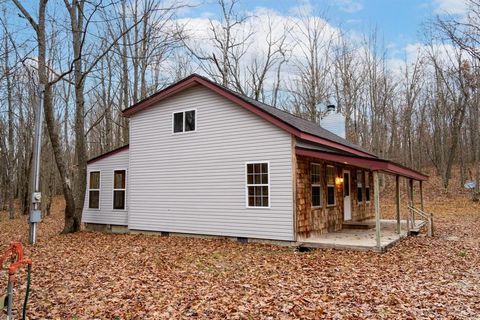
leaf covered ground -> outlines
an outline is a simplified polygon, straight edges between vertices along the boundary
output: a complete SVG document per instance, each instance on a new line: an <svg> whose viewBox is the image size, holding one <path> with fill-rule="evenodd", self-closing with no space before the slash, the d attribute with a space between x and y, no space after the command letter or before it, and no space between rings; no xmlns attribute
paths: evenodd
<svg viewBox="0 0 480 320"><path fill-rule="evenodd" d="M480 319L480 205L471 202L466 195L447 196L435 191L426 194L428 210L435 213L436 236L432 238L421 236L407 238L384 254L327 250L318 250L302 253L296 252L291 248L252 243L244 244L227 240L137 235L119 235L83 232L61 236L63 203L60 197L55 199L52 215L46 218L39 227L37 246L26 246L27 255L33 259L32 289L28 312L30 319L299 319L335 318L339 319ZM23 216L9 221L6 213L0 213L0 247L2 252L12 240L20 240L26 243L27 223ZM22 274L16 286L16 309L20 308L25 280ZM0 290L6 287L6 274L0 273ZM389 211L393 205L387 201L384 211Z"/></svg>

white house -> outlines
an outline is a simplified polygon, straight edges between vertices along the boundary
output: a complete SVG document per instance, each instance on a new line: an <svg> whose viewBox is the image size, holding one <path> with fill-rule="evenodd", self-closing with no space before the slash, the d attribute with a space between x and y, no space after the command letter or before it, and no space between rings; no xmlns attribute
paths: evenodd
<svg viewBox="0 0 480 320"><path fill-rule="evenodd" d="M420 181L428 177L413 170L380 158L313 123L241 95L212 82L204 77L194 74L145 99L123 111L123 115L130 118L130 144L92 159L88 162L87 189L82 221L91 229L108 229L123 228L129 231L152 231L167 234L190 234L234 237L242 239L264 239L292 242L307 241L343 229L346 223L365 221L374 217L374 192L373 179L379 171Z"/></svg>

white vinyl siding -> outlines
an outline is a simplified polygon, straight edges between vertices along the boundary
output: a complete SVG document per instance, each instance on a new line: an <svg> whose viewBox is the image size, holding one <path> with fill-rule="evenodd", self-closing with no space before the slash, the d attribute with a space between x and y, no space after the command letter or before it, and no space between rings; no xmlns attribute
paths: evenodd
<svg viewBox="0 0 480 320"><path fill-rule="evenodd" d="M126 198L126 206L125 210L113 210L113 186L114 170L125 170L128 168L129 158L129 151L127 149L94 162L87 166L88 178L91 171L100 171L100 209L88 209L89 199L89 193L87 188L82 217L82 222L87 223L121 225L127 225L128 215L128 169L126 173L127 176L126 181L127 194ZM89 181L87 181L88 186Z"/></svg>
<svg viewBox="0 0 480 320"><path fill-rule="evenodd" d="M133 115L130 119L130 165L128 174L129 188L128 204L129 208L128 229L256 238L286 240L293 240L292 142L290 134L276 127L244 108L229 101L205 87L195 86L166 99L157 105ZM269 208L247 208L246 203L245 163L269 162ZM172 114L187 110L196 109L196 134L172 134Z"/></svg>

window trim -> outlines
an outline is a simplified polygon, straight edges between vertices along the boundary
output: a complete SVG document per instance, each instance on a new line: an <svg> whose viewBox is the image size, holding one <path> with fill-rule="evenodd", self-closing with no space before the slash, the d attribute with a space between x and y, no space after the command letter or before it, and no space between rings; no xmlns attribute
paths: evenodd
<svg viewBox="0 0 480 320"><path fill-rule="evenodd" d="M322 208L323 206L322 185L321 181L318 183L313 183L312 180L312 166L318 166L320 169L320 180L321 178L321 173L322 165L319 163L311 162L310 165L310 187L311 203L311 208L314 209ZM320 205L316 206L313 205L313 187L319 187L320 189Z"/></svg>
<svg viewBox="0 0 480 320"><path fill-rule="evenodd" d="M99 169L95 169L91 170L88 170L88 179L87 183L88 189L88 208L89 210L93 210L100 211L101 209L101 187L102 177L101 170ZM90 205L90 191L98 191L99 193L99 201L98 208L91 208ZM90 185L91 173L93 172L98 172L99 174L99 188L97 189L90 189Z"/></svg>
<svg viewBox="0 0 480 320"><path fill-rule="evenodd" d="M326 189L326 207L335 207L337 204L337 198L335 181L337 176L336 171L336 167L333 165L326 165L325 175L327 188ZM332 204L328 204L328 189L329 187L333 187L334 189L334 203ZM328 167L330 167L334 169L334 181L333 185L328 183Z"/></svg>
<svg viewBox="0 0 480 320"><path fill-rule="evenodd" d="M357 184L357 201L358 205L360 205L364 203L364 182L363 184L364 176L364 170L357 169L356 172L357 178L356 176ZM361 188L362 196L362 201L359 201L358 198L358 191L359 187ZM362 173L361 174L361 181L359 181L358 176L358 172ZM358 185L362 184L361 185L361 186Z"/></svg>
<svg viewBox="0 0 480 320"><path fill-rule="evenodd" d="M270 162L268 161L264 161L260 160L258 161L249 161L245 162L244 168L245 186L245 207L248 209L270 209L271 207L271 185L270 181L271 171ZM268 206L249 206L248 197L248 187L251 186L265 186L265 184L248 184L248 164L263 164L265 163L267 164L268 172L268 184L266 185L268 189Z"/></svg>
<svg viewBox="0 0 480 320"><path fill-rule="evenodd" d="M198 126L197 127L198 112L197 108L190 108L181 110L173 111L172 110L172 114L171 119L172 125L171 129L172 135L179 135L193 133L197 132ZM189 111L195 111L195 130L187 131L185 131L185 124L186 120L185 113ZM183 113L183 131L179 132L174 132L174 115L178 113Z"/></svg>
<svg viewBox="0 0 480 320"><path fill-rule="evenodd" d="M365 171L364 173L365 187L364 185L365 193L365 203L368 204L370 203L371 194L370 193L371 190L370 185L370 175L368 171ZM367 201L367 188L369 191L369 198ZM367 176L368 178L368 186L367 183Z"/></svg>
<svg viewBox="0 0 480 320"><path fill-rule="evenodd" d="M115 211L127 211L127 198L128 200L127 194L128 172L126 168L114 168L112 171L112 210ZM115 191L125 191L125 205L124 209L115 209L114 206L114 197ZM116 189L115 186L115 171L125 171L125 189Z"/></svg>

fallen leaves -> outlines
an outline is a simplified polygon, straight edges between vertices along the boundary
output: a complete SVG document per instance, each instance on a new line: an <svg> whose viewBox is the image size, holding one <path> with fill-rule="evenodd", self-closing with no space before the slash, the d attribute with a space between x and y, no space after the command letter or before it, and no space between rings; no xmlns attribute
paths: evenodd
<svg viewBox="0 0 480 320"><path fill-rule="evenodd" d="M345 319L436 319L440 318L461 319L479 318L480 311L480 206L463 197L429 200L429 208L435 213L436 237L432 238L422 236L406 238L385 254L328 250L316 250L302 254L289 248L253 243L245 244L224 240L136 235L122 235L82 232L75 234L59 235L63 225L62 214L63 202L56 198L52 215L39 225L38 244L33 247L26 245L26 254L33 259L32 289L28 312L30 319L226 319L315 319L322 318ZM2 249L13 240L21 240L26 244L27 224L24 217L9 221L4 214L0 214L0 244ZM20 310L24 292L25 278L19 273L15 294L15 310ZM3 273L0 278L0 290L6 285L6 277Z"/></svg>

